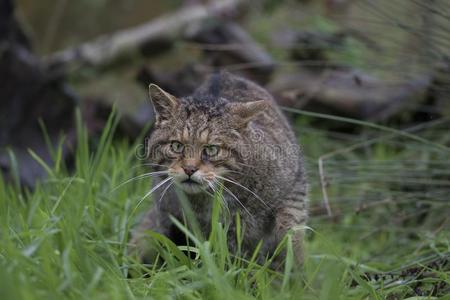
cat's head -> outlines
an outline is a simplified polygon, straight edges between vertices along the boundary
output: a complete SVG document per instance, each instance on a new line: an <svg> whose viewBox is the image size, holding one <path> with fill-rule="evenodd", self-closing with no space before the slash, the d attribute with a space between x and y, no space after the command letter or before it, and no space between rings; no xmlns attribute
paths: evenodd
<svg viewBox="0 0 450 300"><path fill-rule="evenodd" d="M167 168L168 174L185 192L192 194L217 187L219 179L227 174L242 169L242 152L249 148L244 145L249 142L246 136L247 128L252 120L269 106L266 100L261 100L239 103L231 102L226 99L210 98L204 95L200 100L192 97L178 98L164 91L153 83L150 87L150 95L156 115L156 120L153 132L150 139L150 148L151 158L154 162Z"/></svg>

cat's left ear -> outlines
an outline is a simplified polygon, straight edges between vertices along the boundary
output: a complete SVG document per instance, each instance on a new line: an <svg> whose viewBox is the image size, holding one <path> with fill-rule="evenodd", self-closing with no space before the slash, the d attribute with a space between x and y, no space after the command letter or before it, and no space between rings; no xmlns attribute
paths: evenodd
<svg viewBox="0 0 450 300"><path fill-rule="evenodd" d="M228 104L228 108L230 113L235 117L239 127L245 126L257 116L261 113L265 111L270 105L268 101L264 100L259 100L257 101L247 102L243 102L239 103L235 102Z"/></svg>
<svg viewBox="0 0 450 300"><path fill-rule="evenodd" d="M178 99L174 96L165 91L155 84L150 84L149 89L149 93L151 101L154 107L155 112L157 117L157 120L162 119L167 119L173 116L175 110L179 104Z"/></svg>

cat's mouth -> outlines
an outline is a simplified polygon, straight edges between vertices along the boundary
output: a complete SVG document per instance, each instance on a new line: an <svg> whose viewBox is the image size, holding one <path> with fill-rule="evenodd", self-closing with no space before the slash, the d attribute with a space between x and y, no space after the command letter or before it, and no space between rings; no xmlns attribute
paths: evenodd
<svg viewBox="0 0 450 300"><path fill-rule="evenodd" d="M180 182L180 185L181 187L186 193L193 194L201 192L203 189L203 184L200 183L190 178L189 178Z"/></svg>
<svg viewBox="0 0 450 300"><path fill-rule="evenodd" d="M191 179L192 178L189 178L181 182L182 184L193 185L200 185L200 183Z"/></svg>

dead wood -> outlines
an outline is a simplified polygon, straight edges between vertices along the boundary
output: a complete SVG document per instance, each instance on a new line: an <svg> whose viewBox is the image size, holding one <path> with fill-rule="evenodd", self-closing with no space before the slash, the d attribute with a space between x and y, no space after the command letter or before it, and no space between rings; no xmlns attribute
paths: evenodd
<svg viewBox="0 0 450 300"><path fill-rule="evenodd" d="M421 77L402 82L396 82L386 81L353 69L330 69L317 72L306 69L301 69L294 74L280 75L271 84L269 88L277 97L281 105L297 108L305 108L317 111L331 112L349 117L373 121L384 120L402 111L408 107L414 107L420 101L424 99L431 82L431 77L425 75Z"/></svg>
<svg viewBox="0 0 450 300"><path fill-rule="evenodd" d="M128 53L134 53L143 49L148 55L154 47L154 52L160 52L155 44L164 44L181 36L187 26L203 21L208 18L224 15L239 8L246 1L242 0L223 0L216 1L208 5L199 5L187 6L172 14L165 16L133 28L118 31L114 33L101 36L92 41L70 48L46 57L45 61L50 66L60 66L70 64L76 64L96 66L100 66L105 65Z"/></svg>

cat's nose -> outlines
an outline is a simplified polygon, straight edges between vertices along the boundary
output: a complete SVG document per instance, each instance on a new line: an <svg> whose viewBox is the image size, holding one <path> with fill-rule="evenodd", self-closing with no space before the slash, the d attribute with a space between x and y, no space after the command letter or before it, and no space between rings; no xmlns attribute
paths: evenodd
<svg viewBox="0 0 450 300"><path fill-rule="evenodd" d="M183 169L186 174L186 175L191 176L198 170L198 168L194 166L190 165L188 166L184 166Z"/></svg>

